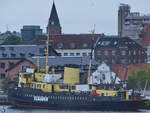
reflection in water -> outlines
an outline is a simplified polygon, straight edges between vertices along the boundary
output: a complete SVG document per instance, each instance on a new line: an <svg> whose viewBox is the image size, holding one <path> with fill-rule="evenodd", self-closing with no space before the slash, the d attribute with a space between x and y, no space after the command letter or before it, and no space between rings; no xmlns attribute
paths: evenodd
<svg viewBox="0 0 150 113"><path fill-rule="evenodd" d="M61 110L53 110L39 109L19 109L13 108L10 106L3 106L5 107L1 106L0 107L0 113L119 113L117 112L111 112L111 111L109 112L105 111L106 112L96 111L71 111L67 110L69 111ZM150 113L150 110L140 110L140 112L118 112L121 113ZM5 110L5 112L2 112L2 110Z"/></svg>

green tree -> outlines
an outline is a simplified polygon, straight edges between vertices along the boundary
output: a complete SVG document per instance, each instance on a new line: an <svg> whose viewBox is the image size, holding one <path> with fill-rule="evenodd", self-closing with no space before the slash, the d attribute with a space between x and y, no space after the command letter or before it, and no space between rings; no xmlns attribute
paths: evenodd
<svg viewBox="0 0 150 113"><path fill-rule="evenodd" d="M13 78L13 81L17 83L18 81L19 83L19 79L20 78L17 77Z"/></svg>
<svg viewBox="0 0 150 113"><path fill-rule="evenodd" d="M6 91L7 93L8 83L10 80L9 78L5 78L4 80L3 78L2 85L2 89L5 93Z"/></svg>
<svg viewBox="0 0 150 113"><path fill-rule="evenodd" d="M143 69L137 72L133 71L131 73L128 78L128 88L132 88L136 89L140 88L144 89L146 81L148 80L147 89L150 89L150 68L147 70L143 70Z"/></svg>
<svg viewBox="0 0 150 113"><path fill-rule="evenodd" d="M16 45L20 43L20 38L18 36L12 35L10 36L8 36L2 44L5 45Z"/></svg>

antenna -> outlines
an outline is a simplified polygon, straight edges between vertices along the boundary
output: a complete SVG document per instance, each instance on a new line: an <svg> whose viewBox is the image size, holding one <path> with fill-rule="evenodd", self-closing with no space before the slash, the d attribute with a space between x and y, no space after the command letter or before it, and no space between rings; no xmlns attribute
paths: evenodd
<svg viewBox="0 0 150 113"><path fill-rule="evenodd" d="M6 30L9 31L9 27L7 23Z"/></svg>
<svg viewBox="0 0 150 113"><path fill-rule="evenodd" d="M119 69L118 67L116 70L116 72L115 77L113 83L113 88L115 88L116 77L117 78L118 77Z"/></svg>

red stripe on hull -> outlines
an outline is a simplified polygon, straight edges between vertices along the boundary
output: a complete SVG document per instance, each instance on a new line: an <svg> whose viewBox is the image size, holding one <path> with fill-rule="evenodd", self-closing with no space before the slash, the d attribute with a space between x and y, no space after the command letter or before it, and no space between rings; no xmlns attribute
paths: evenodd
<svg viewBox="0 0 150 113"><path fill-rule="evenodd" d="M40 109L56 109L56 107L45 107L37 106L25 105L17 104L13 104L13 106L21 108L27 108Z"/></svg>

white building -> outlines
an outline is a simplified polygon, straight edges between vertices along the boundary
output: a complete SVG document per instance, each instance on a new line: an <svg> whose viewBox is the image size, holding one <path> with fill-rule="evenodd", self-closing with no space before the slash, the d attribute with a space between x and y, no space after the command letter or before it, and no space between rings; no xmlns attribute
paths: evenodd
<svg viewBox="0 0 150 113"><path fill-rule="evenodd" d="M115 80L115 84L119 84L121 80L120 79L119 77L116 77L116 81L115 79L116 73L112 72L112 71L109 66L104 63L103 62L100 66L99 65L97 69L94 73L93 71L91 78L90 76L90 82L89 80L90 84L112 84Z"/></svg>

